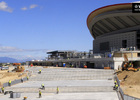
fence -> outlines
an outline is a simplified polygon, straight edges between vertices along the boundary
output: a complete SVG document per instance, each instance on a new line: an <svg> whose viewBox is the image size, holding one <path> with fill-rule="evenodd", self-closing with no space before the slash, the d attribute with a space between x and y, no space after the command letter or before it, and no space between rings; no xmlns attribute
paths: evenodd
<svg viewBox="0 0 140 100"><path fill-rule="evenodd" d="M118 88L119 91L118 91L121 95L122 100L140 100L139 98L137 98L124 94L124 93L120 86L120 82L116 74L115 77L115 78L117 82L119 87Z"/></svg>

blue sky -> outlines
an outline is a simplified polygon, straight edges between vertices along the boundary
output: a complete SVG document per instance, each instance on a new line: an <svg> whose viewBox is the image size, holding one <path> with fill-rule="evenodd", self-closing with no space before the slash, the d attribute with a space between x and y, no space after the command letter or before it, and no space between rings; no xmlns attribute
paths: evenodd
<svg viewBox="0 0 140 100"><path fill-rule="evenodd" d="M41 59L47 56L45 51L54 50L68 50L87 51L93 47L92 45L93 39L89 32L89 31L86 24L87 16L94 10L101 7L113 4L135 2L132 0L0 0L0 30L1 28L0 35L0 57L10 57L22 59L25 58L32 58Z"/></svg>

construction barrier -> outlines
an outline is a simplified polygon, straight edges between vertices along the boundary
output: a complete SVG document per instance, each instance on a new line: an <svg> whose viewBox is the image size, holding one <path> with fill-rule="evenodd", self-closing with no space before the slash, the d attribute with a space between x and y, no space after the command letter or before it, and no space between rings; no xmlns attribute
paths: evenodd
<svg viewBox="0 0 140 100"><path fill-rule="evenodd" d="M27 81L27 77L25 77L21 79L17 79L13 81L11 81L11 85L14 85L22 82L23 79L23 83L25 81ZM9 83L7 82L3 84L3 87L8 87L9 85ZM27 75L30 77L32 74L32 72L28 72Z"/></svg>
<svg viewBox="0 0 140 100"><path fill-rule="evenodd" d="M25 81L27 81L27 77L25 77L21 79L17 79L13 81L11 81L11 85L16 85L14 84L22 83L22 81L23 79L23 83ZM7 82L3 84L3 87L8 87L9 85L9 83ZM33 74L32 73L30 70L27 74L28 78L29 77ZM0 87L0 92L2 92L1 88Z"/></svg>
<svg viewBox="0 0 140 100"><path fill-rule="evenodd" d="M21 93L12 92L11 94L10 92L10 98L20 98L21 94Z"/></svg>
<svg viewBox="0 0 140 100"><path fill-rule="evenodd" d="M140 98L136 98L125 94L124 93L120 86L120 82L116 74L115 77L115 78L117 82L119 87L118 88L119 92L118 90L119 94L120 92L121 98L120 100L140 100Z"/></svg>
<svg viewBox="0 0 140 100"><path fill-rule="evenodd" d="M104 69L112 69L109 67L104 67Z"/></svg>
<svg viewBox="0 0 140 100"><path fill-rule="evenodd" d="M11 81L11 85L14 85L22 82L22 79L18 79L18 80ZM5 83L4 82L3 87L8 87L9 85L8 81L7 83ZM23 77L23 82L26 81L27 81L27 77L25 77L24 79Z"/></svg>

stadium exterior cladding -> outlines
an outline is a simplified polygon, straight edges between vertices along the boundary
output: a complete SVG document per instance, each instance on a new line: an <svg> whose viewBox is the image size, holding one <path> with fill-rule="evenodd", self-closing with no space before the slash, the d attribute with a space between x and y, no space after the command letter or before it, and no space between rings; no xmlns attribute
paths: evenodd
<svg viewBox="0 0 140 100"><path fill-rule="evenodd" d="M140 49L140 13L132 13L132 3L124 3L122 4L118 4L106 6L101 8L97 9L90 13L87 19L87 25L90 32L93 38L94 38L93 43L94 49L93 47L93 52L96 53L103 53L112 51L112 49L117 49L131 47L135 47L138 49Z"/></svg>

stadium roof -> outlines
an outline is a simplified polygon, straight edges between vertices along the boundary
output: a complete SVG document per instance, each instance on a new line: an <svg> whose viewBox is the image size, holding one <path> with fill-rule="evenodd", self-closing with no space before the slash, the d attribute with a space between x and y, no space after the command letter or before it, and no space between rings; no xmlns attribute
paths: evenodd
<svg viewBox="0 0 140 100"><path fill-rule="evenodd" d="M97 9L90 13L87 19L87 25L90 32L94 39L95 38L99 36L103 36L105 35L117 33L129 31L136 30L140 29L140 13L132 13L132 3L124 3L122 4L116 4L103 7Z"/></svg>

